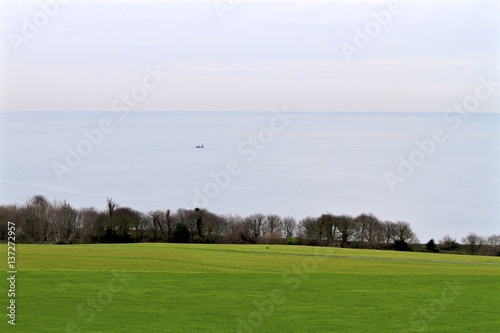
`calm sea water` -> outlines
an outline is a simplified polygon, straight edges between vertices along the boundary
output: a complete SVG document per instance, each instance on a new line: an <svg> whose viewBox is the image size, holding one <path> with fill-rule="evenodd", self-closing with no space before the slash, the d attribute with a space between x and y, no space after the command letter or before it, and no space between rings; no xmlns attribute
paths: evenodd
<svg viewBox="0 0 500 333"><path fill-rule="evenodd" d="M316 216L326 212L356 215L363 212L372 212L381 219L409 221L421 240L438 239L447 233L460 238L470 231L485 235L500 233L500 115L473 114L459 122L457 115L444 118L442 114L375 113L289 113L294 117L284 118L274 113L190 113L136 112L120 119L118 114L107 112L2 112L0 116L1 163L0 168L1 204L20 203L35 194L42 194L51 199L67 200L76 207L91 206L104 209L107 196L111 197L121 205L141 210L189 208L203 206L217 213L233 213L243 215L259 212L293 216L299 219L309 215ZM407 161L413 171L401 166L401 159ZM391 174L392 188L386 178ZM203 143L203 149L194 148Z"/></svg>

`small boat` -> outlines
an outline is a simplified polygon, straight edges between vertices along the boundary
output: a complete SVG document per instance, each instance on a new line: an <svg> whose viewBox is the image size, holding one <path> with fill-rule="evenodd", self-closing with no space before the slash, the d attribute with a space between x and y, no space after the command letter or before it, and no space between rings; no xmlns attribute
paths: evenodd
<svg viewBox="0 0 500 333"><path fill-rule="evenodd" d="M198 145L194 147L196 148L204 148L203 144L202 145Z"/></svg>

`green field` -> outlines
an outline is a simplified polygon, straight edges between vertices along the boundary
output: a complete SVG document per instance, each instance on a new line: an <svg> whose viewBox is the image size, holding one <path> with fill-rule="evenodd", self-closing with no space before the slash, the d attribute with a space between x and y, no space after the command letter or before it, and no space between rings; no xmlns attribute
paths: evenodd
<svg viewBox="0 0 500 333"><path fill-rule="evenodd" d="M18 245L16 249L16 326L7 324L8 281L2 278L0 305L4 312L0 331L37 332L455 332L497 332L500 327L500 258L474 256L290 246L241 245L126 244L122 245Z"/></svg>

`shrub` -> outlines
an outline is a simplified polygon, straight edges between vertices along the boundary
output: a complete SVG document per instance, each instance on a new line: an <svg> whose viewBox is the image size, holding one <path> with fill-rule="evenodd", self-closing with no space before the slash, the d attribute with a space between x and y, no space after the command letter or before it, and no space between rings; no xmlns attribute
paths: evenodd
<svg viewBox="0 0 500 333"><path fill-rule="evenodd" d="M175 227L175 229L173 233L173 240L171 240L175 243L188 243L190 239L190 233L188 228L185 224L181 223L177 223Z"/></svg>
<svg viewBox="0 0 500 333"><path fill-rule="evenodd" d="M295 237L290 237L285 240L285 244L288 245L300 245L302 244L300 239Z"/></svg>
<svg viewBox="0 0 500 333"><path fill-rule="evenodd" d="M435 243L434 239L431 239L430 241L426 243L426 250L432 252L436 253L440 251Z"/></svg>
<svg viewBox="0 0 500 333"><path fill-rule="evenodd" d="M411 251L411 248L410 248L408 243L402 240L397 240L395 241L394 242L394 247L396 251Z"/></svg>
<svg viewBox="0 0 500 333"><path fill-rule="evenodd" d="M447 235L443 237L440 242L441 246L441 249L447 251L453 251L459 248L459 244L458 243L455 239L448 235Z"/></svg>

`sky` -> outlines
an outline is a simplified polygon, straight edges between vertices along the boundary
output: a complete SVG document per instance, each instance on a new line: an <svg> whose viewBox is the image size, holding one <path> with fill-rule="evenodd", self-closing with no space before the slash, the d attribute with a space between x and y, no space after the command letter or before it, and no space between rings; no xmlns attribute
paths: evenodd
<svg viewBox="0 0 500 333"><path fill-rule="evenodd" d="M267 111L284 106L294 111L361 112L442 112L474 91L480 77L499 79L500 1L388 1L198 0L136 1L0 0L0 110L67 111L82 110L109 111L125 94L137 93L151 70L164 73L161 81L133 106L134 110L187 111ZM499 112L500 96L498 92L482 103L477 112Z"/></svg>
<svg viewBox="0 0 500 333"><path fill-rule="evenodd" d="M400 131L411 136L402 154L407 157L416 149L414 140L429 137L434 125L456 135L458 156L465 156L451 171L446 169L449 181L440 195L445 199L449 190L462 194L467 206L471 197L488 204L492 217L498 210L493 200L498 197L498 138L492 134L486 139L494 148L488 149L476 141L467 141L466 128L477 123L466 113L456 113L455 105L473 101L478 92L491 92L473 108L476 113L500 113L500 1L473 1L291 0L85 0L0 0L0 111L66 111L66 115L79 111L101 111L104 117L112 117L119 123L118 115L109 111L162 111L197 112L210 111L271 112L276 109L294 112L374 112L435 113L438 123L425 128L417 137L403 129L416 126L396 122L361 132L352 141L389 140L392 132ZM53 185L52 160L61 160L67 145L74 145L84 139L82 130L96 125L74 124L74 138L61 140L64 132L43 134L35 138L35 133L49 131L36 123L33 128L21 126L23 133L14 133L12 128L2 133L14 143L27 147L39 147L46 135L56 141L30 155L27 151L17 151L14 159L9 143L1 142L2 158L7 155L13 161L8 174L5 161L1 163L2 202L13 202L12 192L22 190L19 185L30 177L32 184ZM115 191L135 191L124 178L98 179ZM488 170L480 175L492 182L474 183L477 172L466 160L481 153L482 159L477 162ZM403 196L397 199L409 204L408 212L417 212L420 206L434 199L423 194L420 200ZM450 207L444 212L456 211L457 202L450 198L423 211L430 214L438 207ZM396 169L398 153L390 151L386 163ZM37 186L23 190L19 197L27 198L36 193ZM470 191L461 193L463 180L471 181ZM69 191L83 191L80 185L64 184ZM138 141L143 138L129 134L124 142ZM320 134L316 128L306 134L317 140ZM106 167L106 161L93 156L100 167ZM362 181L355 190L360 192L367 183ZM383 179L383 172L367 176ZM462 217L461 228L467 228L466 217ZM50 176L37 178L38 172L46 172ZM368 135L373 130L381 134L375 138ZM440 174L437 166L429 179ZM335 168L330 162L318 168ZM312 193L317 192L311 183L306 184ZM15 163L19 162L25 169L23 174ZM418 191L414 187L406 186L407 192ZM429 182L419 190L426 193ZM238 136L234 144L245 139ZM217 156L224 164L228 159ZM332 149L339 145L335 138ZM88 171L83 165L79 172ZM468 209L480 210L477 205Z"/></svg>

